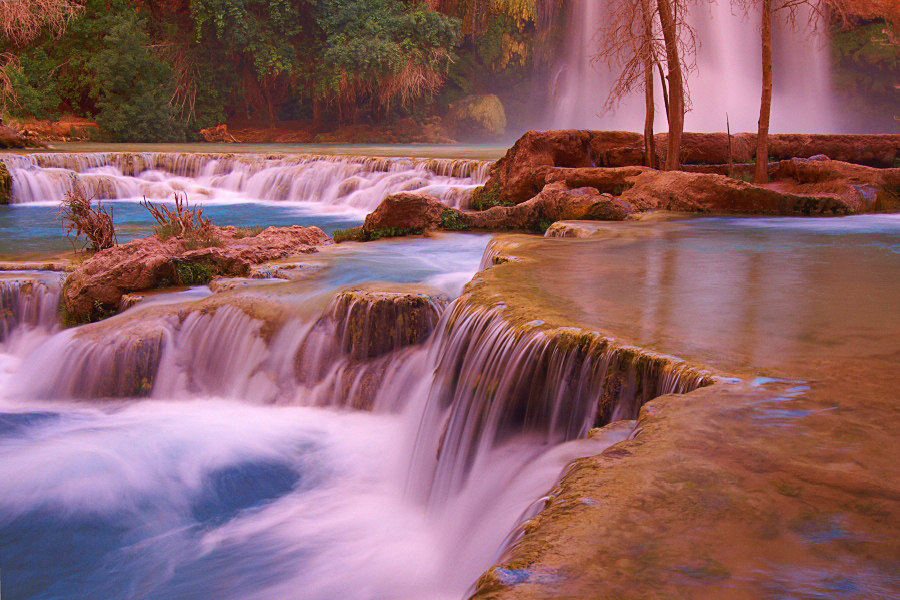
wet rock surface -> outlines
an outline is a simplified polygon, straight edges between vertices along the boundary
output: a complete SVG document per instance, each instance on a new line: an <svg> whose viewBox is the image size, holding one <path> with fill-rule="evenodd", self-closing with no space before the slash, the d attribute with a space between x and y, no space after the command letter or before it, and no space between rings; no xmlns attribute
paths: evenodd
<svg viewBox="0 0 900 600"><path fill-rule="evenodd" d="M842 270L849 283L828 280L845 250L831 240L798 242L802 271L792 271L791 289L814 285L802 304L782 297L786 280L768 245L752 252L756 267L729 286L752 280L754 289L713 324L688 318L697 303L707 307L717 295L707 284L733 272L734 263L722 261L723 270L698 276L701 264L682 265L678 240L665 234L688 228L677 223L651 229L640 223L608 223L603 227L620 231L586 240L551 240L506 235L493 243L497 252L511 254L480 275L480 282L469 288L470 302L488 308L502 295L507 319L515 325L540 319L543 326L565 326L604 331L619 339L707 364L737 376L688 393L658 397L644 406L629 438L597 456L576 460L546 499L541 511L523 524L523 535L478 582L474 599L577 598L698 598L827 597L836 593L847 598L891 597L899 592L895 557L900 553L900 475L895 459L898 373L893 365L897 347L895 307L882 314L864 309L895 293L893 282L874 299L866 292L852 293L864 280L881 280L888 263L870 264L873 274ZM646 266L661 248L667 254L655 296L648 296ZM701 256L708 256L718 246L692 229ZM757 320L732 323L763 309ZM637 311L634 296L645 299ZM736 249L746 262L746 247ZM783 320L765 319L779 313Z"/></svg>
<svg viewBox="0 0 900 600"><path fill-rule="evenodd" d="M182 239L175 237L162 241L155 237L144 238L100 252L88 259L68 277L63 291L67 321L81 322L100 318L117 310L124 294L173 285L188 285L208 282L215 276L248 276L252 265L299 254L316 252L318 246L330 243L330 238L318 228L293 226L289 228L269 228L255 236L243 237L234 227L216 228L220 245L194 249Z"/></svg>
<svg viewBox="0 0 900 600"><path fill-rule="evenodd" d="M371 213L366 218L363 228L368 231L387 230L394 230L418 233L439 228L442 221L442 211L448 208L436 198L427 194L411 193L397 193L389 196Z"/></svg>

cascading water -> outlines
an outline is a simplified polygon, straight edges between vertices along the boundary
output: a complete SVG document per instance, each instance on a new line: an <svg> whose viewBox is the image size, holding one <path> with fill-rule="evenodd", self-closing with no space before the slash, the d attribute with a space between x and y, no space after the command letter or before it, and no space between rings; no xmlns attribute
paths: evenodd
<svg viewBox="0 0 900 600"><path fill-rule="evenodd" d="M275 202L315 203L325 206L371 211L389 194L404 191L417 191L434 195L453 206L464 206L472 189L486 181L490 161L446 159L415 159L348 156L156 153L106 153L55 153L0 156L12 175L12 203L19 204L46 202L55 203L77 187L95 199L169 199L175 191L187 193L190 202L270 201Z"/></svg>
<svg viewBox="0 0 900 600"><path fill-rule="evenodd" d="M6 489L0 500L0 555L4 560L4 597L227 598L315 598L459 598L511 539L516 526L541 505L534 501L551 488L567 463L629 437L631 424L587 438L588 429L613 419L633 419L640 404L661 393L689 390L704 382L702 375L669 358L618 347L591 332L512 325L500 306L485 310L466 296L449 305L441 293L364 288L338 291L323 312L291 316L239 299L216 306L201 303L140 305L103 322L60 332L17 358L15 367L0 370L0 477ZM285 307L318 303L312 296L287 297ZM369 402L350 402L369 376ZM113 397L117 401L73 404L69 400Z"/></svg>
<svg viewBox="0 0 900 600"><path fill-rule="evenodd" d="M709 132L726 131L726 112L732 132L756 132L761 91L761 57L758 13L744 14L724 1L691 5L688 21L695 30L700 44L696 56L697 70L688 77L692 109L685 116L685 131ZM572 0L566 25L567 39L562 58L551 72L549 96L549 127L554 128L643 131L644 101L642 92L632 94L613 112L603 114L603 107L617 75L604 64L590 61L598 46L597 33L610 9L606 0ZM773 103L770 131L778 133L839 133L840 129L831 89L830 61L826 27L819 22L810 33L806 24L815 24L806 6L799 6L796 18L796 31L783 22L783 15L777 15L782 21L773 30ZM656 131L667 130L660 85L657 79L654 83L657 94Z"/></svg>

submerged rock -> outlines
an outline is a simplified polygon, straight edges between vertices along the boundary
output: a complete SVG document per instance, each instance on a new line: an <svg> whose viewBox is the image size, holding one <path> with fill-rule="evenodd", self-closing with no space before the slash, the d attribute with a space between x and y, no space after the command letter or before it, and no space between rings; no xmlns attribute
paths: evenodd
<svg viewBox="0 0 900 600"><path fill-rule="evenodd" d="M63 289L66 319L70 323L96 320L117 312L124 294L179 284L192 285L208 283L214 276L249 276L251 265L299 254L316 252L318 246L330 243L328 236L318 228L293 226L289 228L269 228L255 236L243 237L239 230L232 227L216 228L218 245L193 249L184 239L175 237L162 241L156 237L140 239L99 252L87 260L69 276Z"/></svg>

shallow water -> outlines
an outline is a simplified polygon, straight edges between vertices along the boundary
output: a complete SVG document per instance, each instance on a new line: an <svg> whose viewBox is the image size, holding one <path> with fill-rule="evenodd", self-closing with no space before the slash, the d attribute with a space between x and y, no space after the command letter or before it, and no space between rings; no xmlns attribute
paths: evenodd
<svg viewBox="0 0 900 600"><path fill-rule="evenodd" d="M245 228L300 225L305 226L316 225L330 235L337 229L343 229L360 225L364 219L359 213L337 211L329 214L316 207L270 203L246 203L222 204L203 203L203 215L217 224ZM73 247L58 216L58 207L45 205L17 205L13 206L0 206L0 256L10 259L21 254L41 254L71 251ZM119 243L125 243L139 237L151 235L156 224L148 211L136 202L120 201L107 201L101 205L112 209ZM78 249L82 247L82 242L77 244Z"/></svg>
<svg viewBox="0 0 900 600"><path fill-rule="evenodd" d="M483 145L454 145L398 144L383 145L371 144L283 144L203 143L143 144L125 144L78 142L53 142L48 149L39 149L20 151L15 153L31 153L52 151L65 152L180 152L267 153L315 154L340 156L349 155L400 157L442 158L492 160L500 158L508 150L508 145L487 144Z"/></svg>

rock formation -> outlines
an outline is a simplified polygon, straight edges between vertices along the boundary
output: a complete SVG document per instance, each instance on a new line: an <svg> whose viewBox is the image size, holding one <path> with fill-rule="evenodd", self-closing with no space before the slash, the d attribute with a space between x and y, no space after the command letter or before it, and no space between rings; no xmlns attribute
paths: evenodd
<svg viewBox="0 0 900 600"><path fill-rule="evenodd" d="M123 294L173 285L208 283L213 276L248 276L251 265L299 254L315 252L318 246L329 243L330 239L319 228L294 226L289 228L269 228L255 236L242 237L240 231L232 227L217 228L217 245L196 248L178 236L163 241L156 237L143 238L99 252L84 262L67 280L63 292L67 322L75 323L98 319L118 311Z"/></svg>

